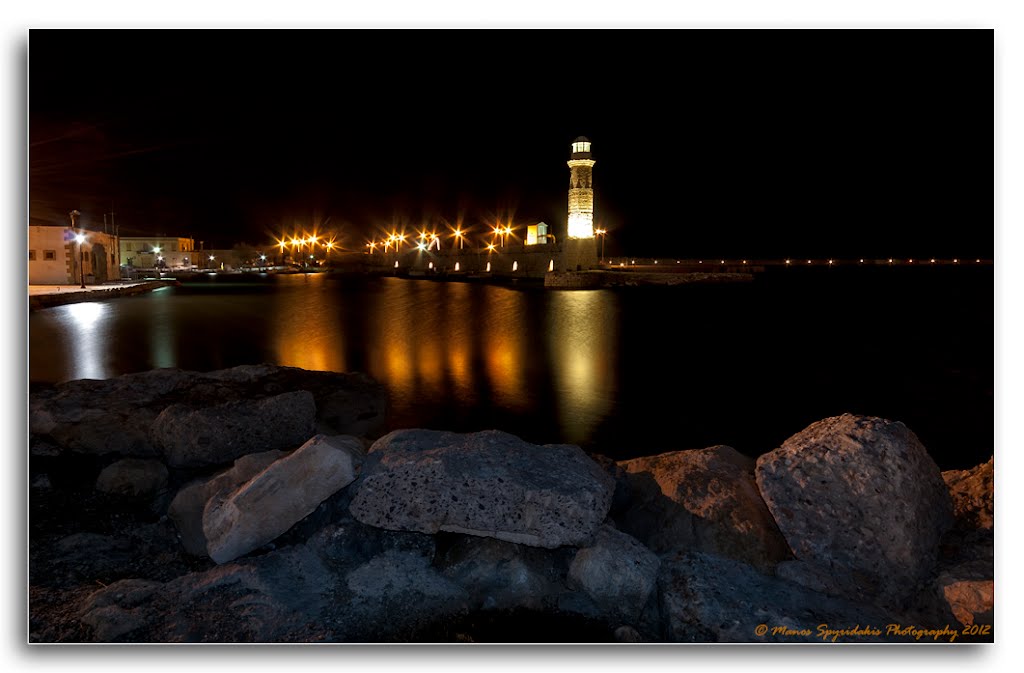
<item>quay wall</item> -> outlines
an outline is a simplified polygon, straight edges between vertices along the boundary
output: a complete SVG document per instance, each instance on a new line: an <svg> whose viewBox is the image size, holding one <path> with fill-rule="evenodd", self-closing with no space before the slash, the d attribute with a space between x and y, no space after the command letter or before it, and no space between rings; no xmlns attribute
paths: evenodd
<svg viewBox="0 0 1024 673"><path fill-rule="evenodd" d="M485 248L431 250L425 251L414 248L398 252L376 253L368 255L370 265L382 271L391 271L399 274L456 276L482 275L543 279L550 272L578 271L596 268L598 264L596 242L591 239L585 239L529 246L521 244L503 246L490 251Z"/></svg>

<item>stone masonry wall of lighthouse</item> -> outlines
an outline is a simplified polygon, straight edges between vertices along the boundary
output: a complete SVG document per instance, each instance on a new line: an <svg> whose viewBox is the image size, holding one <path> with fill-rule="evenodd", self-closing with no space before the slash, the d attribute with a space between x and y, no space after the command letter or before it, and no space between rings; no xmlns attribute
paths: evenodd
<svg viewBox="0 0 1024 673"><path fill-rule="evenodd" d="M568 196L568 224L567 231L569 239L585 239L594 237L593 221L594 216L593 169L595 162L590 151L591 143L585 138L581 137L572 143L572 155L567 163L570 168L570 186Z"/></svg>

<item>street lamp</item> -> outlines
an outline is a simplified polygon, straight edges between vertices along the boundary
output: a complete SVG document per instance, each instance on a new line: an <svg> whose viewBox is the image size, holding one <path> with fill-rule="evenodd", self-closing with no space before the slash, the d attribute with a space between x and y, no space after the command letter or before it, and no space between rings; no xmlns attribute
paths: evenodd
<svg viewBox="0 0 1024 673"><path fill-rule="evenodd" d="M84 251L82 248L82 244L85 240L85 235L80 232L75 235L75 239L78 244L79 248L80 275L81 289L85 289L84 278ZM75 228L77 219L80 215L80 211L76 209L69 212L72 228L73 230Z"/></svg>
<svg viewBox="0 0 1024 673"><path fill-rule="evenodd" d="M604 245L605 237L607 230L598 228L600 229L596 229L596 234L601 237L601 263L605 262L604 261Z"/></svg>

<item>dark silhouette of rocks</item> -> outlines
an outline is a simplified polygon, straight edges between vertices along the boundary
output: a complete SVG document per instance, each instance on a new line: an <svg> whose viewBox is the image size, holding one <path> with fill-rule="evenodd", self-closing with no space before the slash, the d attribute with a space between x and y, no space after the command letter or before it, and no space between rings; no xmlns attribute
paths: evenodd
<svg viewBox="0 0 1024 673"><path fill-rule="evenodd" d="M256 365L200 374L165 369L101 382L73 382L32 392L30 441L29 640L40 642L936 642L889 625L975 630L954 641L992 640L992 463L941 476L917 438L899 422L849 415L818 421L756 462L723 445L614 463L567 445L534 445L499 430L465 434L419 430L399 430L373 441L384 419L380 387L365 378ZM213 419L250 422L257 408L270 417L287 407L295 416L242 445L222 434L199 430ZM165 421L192 442L169 451ZM135 424L116 437L106 436L130 417Z"/></svg>

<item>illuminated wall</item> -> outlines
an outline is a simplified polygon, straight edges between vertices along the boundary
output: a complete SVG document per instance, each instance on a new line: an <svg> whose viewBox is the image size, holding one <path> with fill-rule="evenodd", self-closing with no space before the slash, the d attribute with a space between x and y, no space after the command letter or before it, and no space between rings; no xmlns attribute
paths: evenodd
<svg viewBox="0 0 1024 673"><path fill-rule="evenodd" d="M567 163L570 168L570 187L568 195L568 237L572 239L593 238L594 201L592 171L595 162L592 158L591 143L586 139L581 137L572 143L572 151L571 158Z"/></svg>

